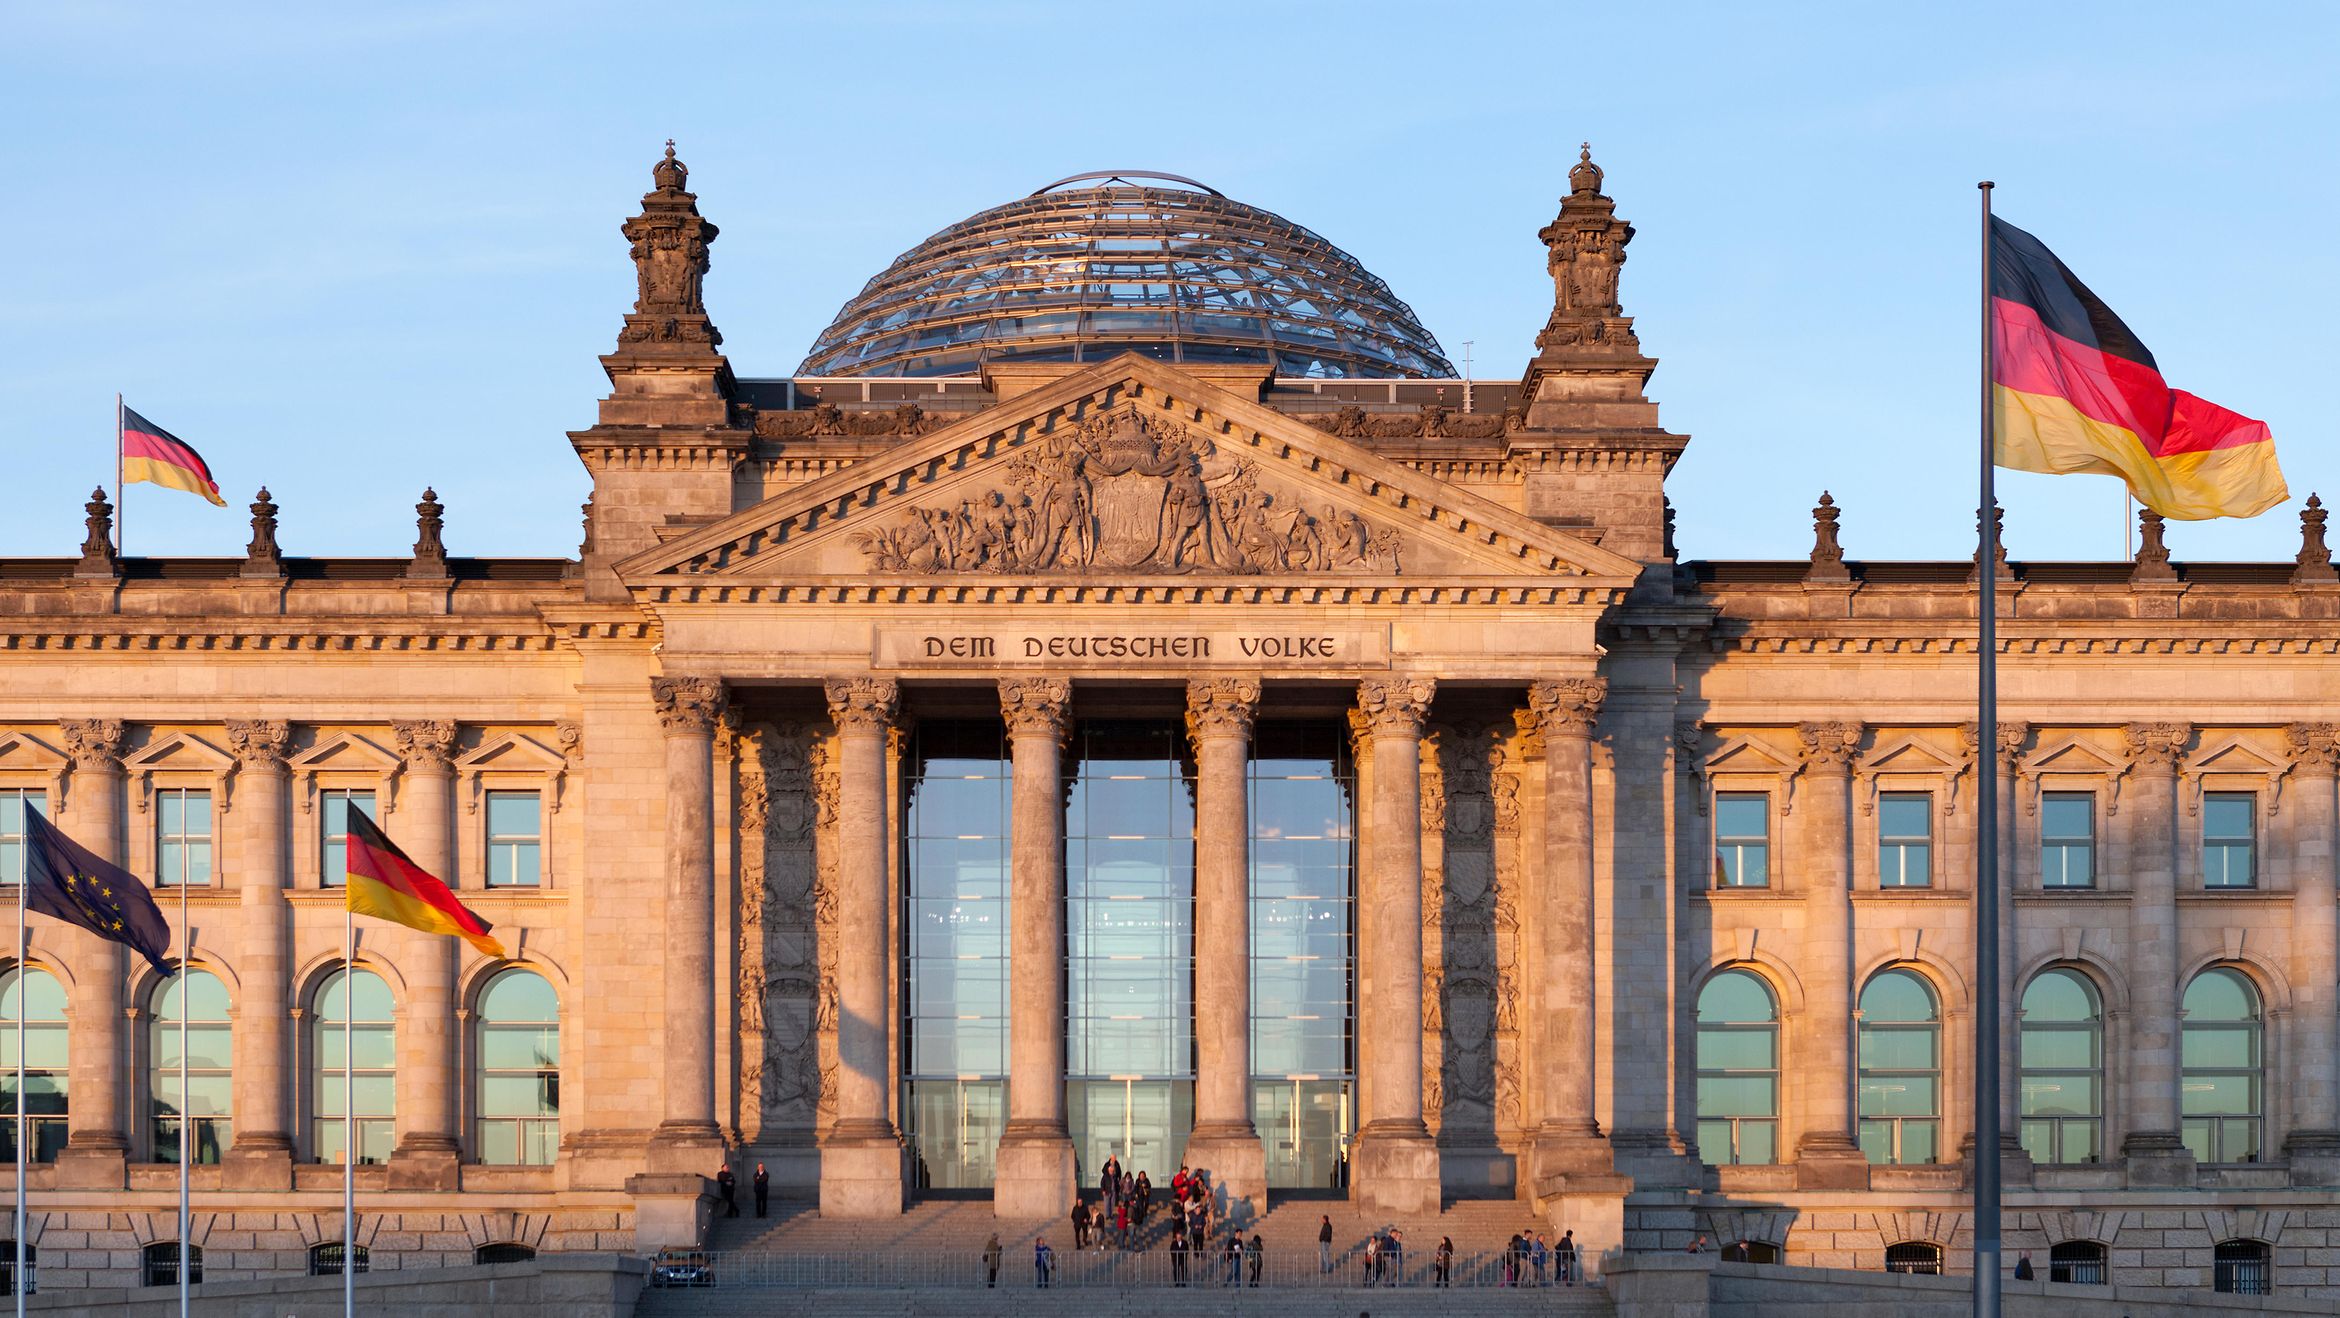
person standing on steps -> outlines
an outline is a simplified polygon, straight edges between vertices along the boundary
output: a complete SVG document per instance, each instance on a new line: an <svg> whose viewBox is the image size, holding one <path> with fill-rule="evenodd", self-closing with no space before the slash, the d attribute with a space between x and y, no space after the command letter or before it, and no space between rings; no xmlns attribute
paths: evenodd
<svg viewBox="0 0 2340 1318"><path fill-rule="evenodd" d="M725 1210L724 1217L735 1218L739 1216L738 1207L736 1203L736 1177L727 1162L721 1168L716 1179L719 1196Z"/></svg>
<svg viewBox="0 0 2340 1318"><path fill-rule="evenodd" d="M1054 1254L1044 1236L1036 1239L1034 1259L1037 1288L1049 1288L1054 1267Z"/></svg>
<svg viewBox="0 0 2340 1318"><path fill-rule="evenodd" d="M1242 1256L1242 1247L1240 1237L1231 1232L1227 1237L1222 1253L1225 1266L1225 1275L1224 1286L1230 1288L1239 1286Z"/></svg>
<svg viewBox="0 0 2340 1318"><path fill-rule="evenodd" d="M1573 1238L1573 1231L1570 1229L1564 1232L1555 1249L1559 1279L1565 1285L1573 1287L1576 1283L1579 1263L1579 1249Z"/></svg>
<svg viewBox="0 0 2340 1318"><path fill-rule="evenodd" d="M1547 1286L1547 1266L1549 1255L1548 1247L1540 1230L1535 1233L1529 1254L1532 1267L1535 1287L1540 1288Z"/></svg>
<svg viewBox="0 0 2340 1318"><path fill-rule="evenodd" d="M1134 1221L1136 1227L1142 1234L1153 1191L1147 1172L1141 1170L1136 1177L1134 1189L1135 1208Z"/></svg>
<svg viewBox="0 0 2340 1318"><path fill-rule="evenodd" d="M990 1236L983 1254L983 1259L987 1275L986 1289L995 1288L1003 1256L1003 1248L998 1234L994 1232Z"/></svg>
<svg viewBox="0 0 2340 1318"><path fill-rule="evenodd" d="M1119 1249L1128 1249L1130 1242L1130 1215L1131 1205L1128 1196L1116 1199L1114 1210L1114 1237L1115 1247Z"/></svg>
<svg viewBox="0 0 2340 1318"><path fill-rule="evenodd" d="M769 1175L764 1163L758 1161L753 1177L752 1185L755 1204L755 1216L760 1219L767 1216L769 1196Z"/></svg>
<svg viewBox="0 0 2340 1318"><path fill-rule="evenodd" d="M1388 1284L1393 1287L1402 1284L1404 1276L1404 1260L1406 1249L1401 1228L1392 1228L1389 1232L1389 1243L1385 1249L1384 1266L1389 1274Z"/></svg>
<svg viewBox="0 0 2340 1318"><path fill-rule="evenodd" d="M1077 1197L1071 1211L1071 1218L1074 1236L1074 1247L1076 1251L1086 1248L1088 1244L1089 1226L1088 1205Z"/></svg>
<svg viewBox="0 0 2340 1318"><path fill-rule="evenodd" d="M1378 1279L1382 1244L1380 1232L1376 1231L1369 1232L1362 1257L1361 1264L1364 1285L1369 1288L1375 1284Z"/></svg>
<svg viewBox="0 0 2340 1318"><path fill-rule="evenodd" d="M1189 1242L1184 1220L1182 1216L1173 1219L1170 1249L1171 1271L1174 1286L1184 1288L1188 1283L1187 1272L1189 1249Z"/></svg>
<svg viewBox="0 0 2340 1318"><path fill-rule="evenodd" d="M1333 1230L1329 1214L1321 1216L1318 1238L1321 1274L1328 1274L1332 1271L1331 1248Z"/></svg>
<svg viewBox="0 0 2340 1318"><path fill-rule="evenodd" d="M1249 1268L1249 1287L1254 1288L1259 1287L1264 1260L1264 1244L1262 1236L1255 1232L1251 1237L1246 1248Z"/></svg>
<svg viewBox="0 0 2340 1318"><path fill-rule="evenodd" d="M1443 1237L1435 1253L1435 1276L1434 1285L1439 1288L1448 1288L1451 1282L1451 1267L1454 1247L1450 1237Z"/></svg>

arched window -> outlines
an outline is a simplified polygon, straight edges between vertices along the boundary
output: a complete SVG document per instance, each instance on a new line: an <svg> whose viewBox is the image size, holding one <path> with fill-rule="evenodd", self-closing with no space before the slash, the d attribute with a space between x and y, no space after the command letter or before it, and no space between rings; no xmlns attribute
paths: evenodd
<svg viewBox="0 0 2340 1318"><path fill-rule="evenodd" d="M2051 969L2035 977L2024 991L2021 1007L2019 1066L2021 1142L2033 1161L2042 1164L2098 1163L2102 1155L2101 1126L2103 1107L2102 1017L2098 995L2086 976L2069 969Z"/></svg>
<svg viewBox="0 0 2340 1318"><path fill-rule="evenodd" d="M1781 1260L1780 1246L1770 1242L1753 1240L1739 1240L1725 1245L1720 1252L1720 1261L1729 1263L1778 1264Z"/></svg>
<svg viewBox="0 0 2340 1318"><path fill-rule="evenodd" d="M475 1263L483 1265L534 1261L538 1252L532 1247L524 1244L504 1242L479 1246L475 1251Z"/></svg>
<svg viewBox="0 0 2340 1318"><path fill-rule="evenodd" d="M174 1286L178 1285L179 1241L158 1241L144 1246L142 1253L142 1272L144 1286ZM204 1251L201 1246L192 1246L186 1250L189 1267L188 1281L190 1285L199 1285L203 1281Z"/></svg>
<svg viewBox="0 0 2340 1318"><path fill-rule="evenodd" d="M394 1138L395 1038L391 993L382 979L370 969L335 970L313 998L313 1157L319 1162L339 1164L344 1156L344 1061L341 1042L346 1028L354 1040L349 1079L353 1088L357 1162L371 1165L386 1161Z"/></svg>
<svg viewBox="0 0 2340 1318"><path fill-rule="evenodd" d="M481 992L475 1026L477 1069L477 1155L481 1163L547 1165L553 1163L559 1140L559 1083L560 1035L558 998L549 982L530 970L515 968L501 972Z"/></svg>
<svg viewBox="0 0 2340 1318"><path fill-rule="evenodd" d="M184 973L176 972L156 986L150 1000L148 1094L154 1162L178 1162L182 1119L180 1051L182 1003L186 1013L186 1114L193 1124L192 1162L215 1164L232 1139L232 1039L227 991L215 975L198 967Z"/></svg>
<svg viewBox="0 0 2340 1318"><path fill-rule="evenodd" d="M32 1162L51 1163L64 1144L68 1127L68 1035L63 988L54 976L35 966L0 975L0 1092L8 1100L0 1105L0 1160L14 1161L17 1115L13 1093L17 1021L20 1010L24 1015L25 1084L29 1155Z"/></svg>
<svg viewBox="0 0 2340 1318"><path fill-rule="evenodd" d="M14 1296L15 1291L16 1243L14 1239L0 1240L0 1295ZM27 1294L38 1293L37 1246L27 1243L25 1247L25 1265L28 1281Z"/></svg>
<svg viewBox="0 0 2340 1318"><path fill-rule="evenodd" d="M1939 1012L1934 994L1924 979L1907 969L1889 969L1873 977L1861 993L1858 1036L1859 1136L1863 1151L1874 1164L1919 1164L1935 1162L1939 1151L1941 1073Z"/></svg>
<svg viewBox="0 0 2340 1318"><path fill-rule="evenodd" d="M1770 1164L1778 1162L1779 1068L1778 1013L1773 995L1763 979L1745 970L1726 970L1710 978L1698 997L1696 1072L1697 1137L1702 1157L1714 1164Z"/></svg>
<svg viewBox="0 0 2340 1318"><path fill-rule="evenodd" d="M2263 1111L2263 1028L2259 995L2249 979L2234 968L2213 967L2196 976L2184 991L2182 1016L2182 1122L2185 1143L2200 1164L2257 1162L2260 1158Z"/></svg>
<svg viewBox="0 0 2340 1318"><path fill-rule="evenodd" d="M2050 1252L2050 1282L2098 1285L2107 1284L2107 1250L2104 1244L2093 1241L2068 1241L2053 1245Z"/></svg>
<svg viewBox="0 0 2340 1318"><path fill-rule="evenodd" d="M2220 1293L2259 1295L2273 1294L2270 1249L2266 1243L2258 1240L2238 1239L2221 1242L2214 1249L2214 1291Z"/></svg>
<svg viewBox="0 0 2340 1318"><path fill-rule="evenodd" d="M1903 1242L1887 1246L1885 1257L1885 1270L1891 1273L1941 1275L1943 1268L1943 1251L1940 1245L1922 1242Z"/></svg>
<svg viewBox="0 0 2340 1318"><path fill-rule="evenodd" d="M309 1276L338 1276L342 1274L343 1243L337 1241L313 1245L309 1251ZM369 1272L370 1254L368 1246L358 1245L351 1252L354 1274L365 1274Z"/></svg>

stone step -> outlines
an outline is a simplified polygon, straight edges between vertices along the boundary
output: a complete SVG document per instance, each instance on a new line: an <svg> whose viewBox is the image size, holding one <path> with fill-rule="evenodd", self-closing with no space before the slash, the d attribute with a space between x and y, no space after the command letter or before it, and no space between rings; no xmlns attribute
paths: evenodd
<svg viewBox="0 0 2340 1318"><path fill-rule="evenodd" d="M765 1318L1019 1318L1182 1318L1186 1315L1255 1315L1259 1318L1347 1318L1363 1312L1382 1318L1474 1318L1478 1315L1584 1315L1588 1318L1608 1318L1614 1308L1599 1291L1544 1290L1312 1289L1280 1288L1243 1289L1073 1288L1032 1289L1028 1275L1014 1286L1003 1272L1003 1289L957 1287L799 1290L727 1287L645 1291L635 1312L638 1318L759 1316Z"/></svg>

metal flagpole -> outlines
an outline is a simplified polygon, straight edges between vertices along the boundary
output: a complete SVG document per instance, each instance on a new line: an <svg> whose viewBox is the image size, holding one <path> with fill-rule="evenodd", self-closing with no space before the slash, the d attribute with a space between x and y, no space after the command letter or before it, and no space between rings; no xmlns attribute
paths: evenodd
<svg viewBox="0 0 2340 1318"><path fill-rule="evenodd" d="M26 1140L28 1132L25 1057L28 978L25 973L28 944L26 911L32 829L27 825L21 827L20 864L17 910L17 1017L15 1025L16 1075L15 1255L12 1282L17 1318L24 1318L27 1283L27 1245ZM28 797L19 797L23 812L29 814L32 808Z"/></svg>
<svg viewBox="0 0 2340 1318"><path fill-rule="evenodd" d="M1976 1124L1974 1171L1974 1312L1977 1318L1998 1318L2001 1311L2001 1169L1999 933L1997 758L1996 624L1995 611L1997 555L1991 305L1991 181L1980 182L1982 230L1980 396L1978 615L1978 729L1976 927L1976 1052L1974 1073Z"/></svg>
<svg viewBox="0 0 2340 1318"><path fill-rule="evenodd" d="M177 1276L181 1318L187 1318L190 1307L191 1272L189 1166L194 1124L189 1102L188 1027L191 1005L191 927L189 923L186 873L179 874L181 936L179 1049L180 1053L179 1078L181 1128L179 1142L180 1166L178 1220L178 1259Z"/></svg>
<svg viewBox="0 0 2340 1318"><path fill-rule="evenodd" d="M354 1315L354 1168L357 1140L354 1118L354 921L345 896L344 965L344 1028L341 1041L344 1058L344 1230L342 1264L345 1318Z"/></svg>
<svg viewBox="0 0 2340 1318"><path fill-rule="evenodd" d="M124 406L123 396L118 392L116 414L116 454L117 458L115 516L115 551L118 556L122 554L126 528L124 497L124 475L123 438Z"/></svg>

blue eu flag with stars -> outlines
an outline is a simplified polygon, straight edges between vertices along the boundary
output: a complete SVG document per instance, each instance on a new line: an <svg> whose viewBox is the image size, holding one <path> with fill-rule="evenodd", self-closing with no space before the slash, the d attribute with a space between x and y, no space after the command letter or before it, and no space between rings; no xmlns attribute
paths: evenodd
<svg viewBox="0 0 2340 1318"><path fill-rule="evenodd" d="M161 973L170 973L165 961L171 938L169 926L147 888L127 871L100 858L46 821L36 810L25 811L26 861L24 898L28 910L51 916L138 951Z"/></svg>

